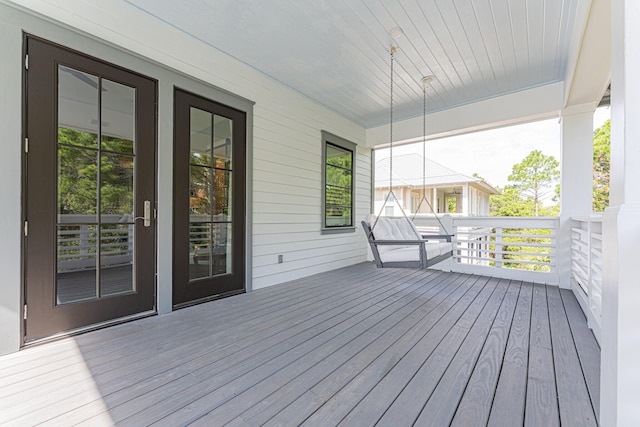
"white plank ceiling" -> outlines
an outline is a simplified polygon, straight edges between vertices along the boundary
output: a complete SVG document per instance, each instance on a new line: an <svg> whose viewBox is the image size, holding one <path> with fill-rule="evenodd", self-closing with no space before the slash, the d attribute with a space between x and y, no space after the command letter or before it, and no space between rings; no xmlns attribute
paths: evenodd
<svg viewBox="0 0 640 427"><path fill-rule="evenodd" d="M591 0L207 0L125 0L138 8L249 65L284 84L366 127L388 123L390 74L389 64L390 28L401 27L405 35L395 42L400 49L395 57L394 90L394 120L422 115L422 87L420 81L424 75L434 75L436 80L429 85L427 107L430 112L564 80L572 73Z"/></svg>

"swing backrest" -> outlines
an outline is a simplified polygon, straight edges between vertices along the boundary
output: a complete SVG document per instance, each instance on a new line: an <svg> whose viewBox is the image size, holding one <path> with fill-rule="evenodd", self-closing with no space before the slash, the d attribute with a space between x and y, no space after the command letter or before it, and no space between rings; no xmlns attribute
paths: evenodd
<svg viewBox="0 0 640 427"><path fill-rule="evenodd" d="M367 234L368 238L372 232L371 237L375 240L417 241L421 238L420 234L411 221L407 218L398 218L380 217L376 220L375 216L371 215L369 224L374 228ZM399 249L405 249L414 252L414 256L419 258L420 247L414 244L406 245L376 245L375 249L383 259L387 254Z"/></svg>

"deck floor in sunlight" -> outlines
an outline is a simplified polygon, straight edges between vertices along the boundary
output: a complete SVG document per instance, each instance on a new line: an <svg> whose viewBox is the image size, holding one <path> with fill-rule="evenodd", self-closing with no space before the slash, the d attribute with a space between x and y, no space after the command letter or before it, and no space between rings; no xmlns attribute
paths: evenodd
<svg viewBox="0 0 640 427"><path fill-rule="evenodd" d="M411 269L376 269L369 262L252 292L34 347L0 358L0 425L117 425L133 426L156 425L239 426L269 425L358 426L381 425L458 426L506 425L511 426L597 425L600 351L572 292L555 287L478 276Z"/></svg>

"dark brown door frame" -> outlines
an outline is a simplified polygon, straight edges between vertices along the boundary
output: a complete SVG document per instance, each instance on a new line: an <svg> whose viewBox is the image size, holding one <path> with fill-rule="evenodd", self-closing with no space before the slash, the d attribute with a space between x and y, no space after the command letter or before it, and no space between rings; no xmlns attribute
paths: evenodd
<svg viewBox="0 0 640 427"><path fill-rule="evenodd" d="M140 242L147 242L145 250L135 250L135 263L138 273L136 293L74 304L56 305L55 297L56 257L56 180L50 177L55 176L57 112L56 64L68 65L74 68L100 74L114 81L126 83L137 88L137 100L149 99L151 108L140 108L141 101L136 103L136 134L138 140L146 139L154 152L150 155L135 155L136 169L148 172L138 174L135 185L135 213L142 213L144 200L151 200L154 208L156 199L157 129L157 81L117 66L30 35L24 35L24 42L29 58L29 68L24 77L24 134L29 140L29 153L25 155L23 178L24 221L28 221L28 236L24 237L23 252L24 272L23 301L29 311L23 329L23 345L53 336L91 329L94 325L101 326L140 314L147 314L156 312L156 247L155 218L151 227L135 226L136 248L145 247Z"/></svg>
<svg viewBox="0 0 640 427"><path fill-rule="evenodd" d="M246 168L246 113L175 87L174 92L174 179L173 244L173 308L179 308L239 293L246 292ZM233 202L232 215L232 273L189 282L189 169L190 141L183 136L189 134L190 124L189 111L192 106L233 120L233 137L232 198Z"/></svg>

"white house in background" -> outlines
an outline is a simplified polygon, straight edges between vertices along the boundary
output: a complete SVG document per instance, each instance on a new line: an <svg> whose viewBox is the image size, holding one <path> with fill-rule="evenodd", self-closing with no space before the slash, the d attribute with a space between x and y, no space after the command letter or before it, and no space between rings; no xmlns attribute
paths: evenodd
<svg viewBox="0 0 640 427"><path fill-rule="evenodd" d="M483 180L459 173L433 160L426 159L426 164L422 155L415 153L408 153L393 157L392 189L400 204L407 215L420 214L441 213L457 214L463 216L489 216L490 212L489 197L500 192ZM389 176L390 158L383 158L375 162L375 200L374 213L381 212L389 191ZM389 216L402 215L396 203L387 203L382 214ZM455 210L449 210L449 202L452 198ZM423 168L425 175L423 181Z"/></svg>

